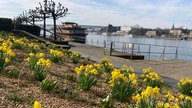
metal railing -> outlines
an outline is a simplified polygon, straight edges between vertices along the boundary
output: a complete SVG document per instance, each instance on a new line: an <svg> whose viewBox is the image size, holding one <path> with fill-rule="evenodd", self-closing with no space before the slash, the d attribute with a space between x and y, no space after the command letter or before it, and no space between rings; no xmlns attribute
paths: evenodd
<svg viewBox="0 0 192 108"><path fill-rule="evenodd" d="M107 40L101 41L93 39L90 40L85 43L95 46L103 47L104 49L104 54L108 54L105 52L109 52L109 56L110 54L111 56L114 51L118 51L122 53L127 54L128 53L132 55L131 58L132 59L133 54L144 55L146 60L156 60L154 59L160 60L164 60L173 59L178 60L192 61L192 48L184 48L176 46L157 45L149 44L138 43L128 42L124 42L106 41Z"/></svg>

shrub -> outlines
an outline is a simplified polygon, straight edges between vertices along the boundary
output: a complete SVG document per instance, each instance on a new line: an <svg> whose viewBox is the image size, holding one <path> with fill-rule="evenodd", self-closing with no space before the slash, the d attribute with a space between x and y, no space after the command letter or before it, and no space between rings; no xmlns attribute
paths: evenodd
<svg viewBox="0 0 192 108"><path fill-rule="evenodd" d="M40 35L40 29L41 31L40 27L31 25L18 25L17 24L16 29L21 30L23 30L35 35L38 36Z"/></svg>
<svg viewBox="0 0 192 108"><path fill-rule="evenodd" d="M12 19L6 18L0 18L0 31L11 31L12 29Z"/></svg>

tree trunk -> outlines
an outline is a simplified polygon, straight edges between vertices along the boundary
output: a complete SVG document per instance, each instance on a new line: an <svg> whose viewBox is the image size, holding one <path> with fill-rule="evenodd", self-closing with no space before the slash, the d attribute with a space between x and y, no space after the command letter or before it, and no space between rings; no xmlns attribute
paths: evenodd
<svg viewBox="0 0 192 108"><path fill-rule="evenodd" d="M32 18L33 24L34 26L35 24L35 18Z"/></svg>
<svg viewBox="0 0 192 108"><path fill-rule="evenodd" d="M46 15L45 12L43 17L44 21L44 25L43 29L44 29L43 37L46 38Z"/></svg>
<svg viewBox="0 0 192 108"><path fill-rule="evenodd" d="M53 16L54 26L54 40L57 40L56 33L56 16Z"/></svg>

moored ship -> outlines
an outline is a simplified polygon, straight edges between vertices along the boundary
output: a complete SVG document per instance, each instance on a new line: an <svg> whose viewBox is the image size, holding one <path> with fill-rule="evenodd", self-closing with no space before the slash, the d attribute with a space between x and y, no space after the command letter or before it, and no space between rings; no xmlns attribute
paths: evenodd
<svg viewBox="0 0 192 108"><path fill-rule="evenodd" d="M87 34L85 32L85 28L83 28L76 23L72 22L62 22L62 25L61 26L57 26L56 33L57 31L57 34L61 35L65 40L78 42L85 43L86 41L86 36Z"/></svg>

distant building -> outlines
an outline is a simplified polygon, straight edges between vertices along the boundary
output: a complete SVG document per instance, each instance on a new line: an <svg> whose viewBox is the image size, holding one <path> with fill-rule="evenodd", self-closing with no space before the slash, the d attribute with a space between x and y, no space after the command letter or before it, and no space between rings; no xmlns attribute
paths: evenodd
<svg viewBox="0 0 192 108"><path fill-rule="evenodd" d="M169 35L174 38L178 38L182 36L183 30L182 28L175 28L174 25L173 23L173 25L169 32Z"/></svg>
<svg viewBox="0 0 192 108"><path fill-rule="evenodd" d="M127 32L131 30L131 27L127 26L121 26L120 29L120 31L124 31Z"/></svg>
<svg viewBox="0 0 192 108"><path fill-rule="evenodd" d="M131 27L130 34L137 36L145 36L147 31L150 29L144 28L139 28Z"/></svg>
<svg viewBox="0 0 192 108"><path fill-rule="evenodd" d="M120 27L118 26L119 27L114 26L111 24L109 24L108 27L108 31L106 32L111 33L115 32L120 31Z"/></svg>
<svg viewBox="0 0 192 108"><path fill-rule="evenodd" d="M147 31L146 34L148 37L156 37L157 35L157 31L153 30L149 31Z"/></svg>
<svg viewBox="0 0 192 108"><path fill-rule="evenodd" d="M192 30L190 30L189 37L192 38Z"/></svg>

